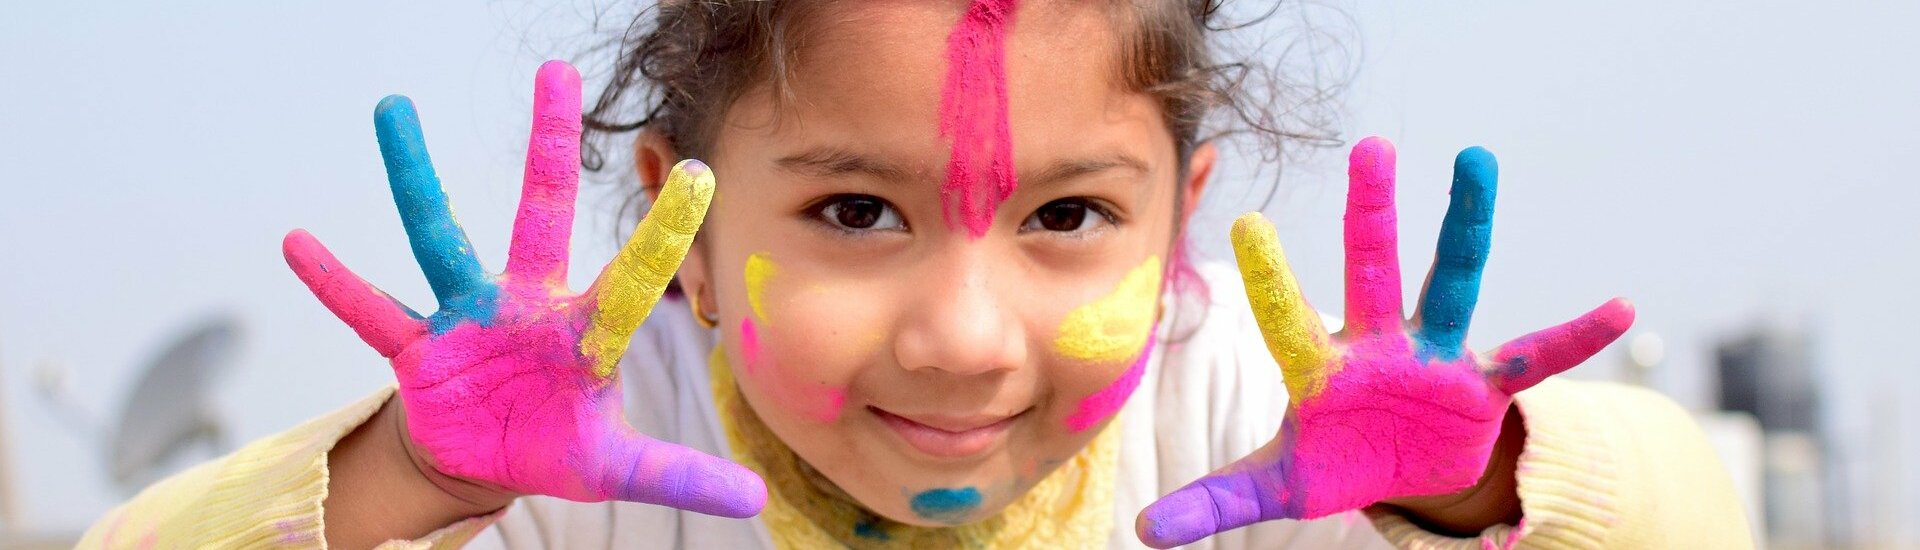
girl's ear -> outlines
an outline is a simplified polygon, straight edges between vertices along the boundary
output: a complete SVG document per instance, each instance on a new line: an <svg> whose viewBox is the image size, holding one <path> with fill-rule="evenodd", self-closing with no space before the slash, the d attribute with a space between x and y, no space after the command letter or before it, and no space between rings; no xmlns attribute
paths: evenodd
<svg viewBox="0 0 1920 550"><path fill-rule="evenodd" d="M1200 143L1193 149L1188 160L1188 167L1186 181L1182 182L1182 207L1180 227L1188 227L1193 213L1195 212L1203 193L1204 188L1210 179L1211 172L1217 162L1217 150L1214 144L1210 141Z"/></svg>
<svg viewBox="0 0 1920 550"><path fill-rule="evenodd" d="M641 184L649 204L656 200L669 172L680 159L665 135L655 129L641 128L635 141L633 156L637 179ZM696 305L694 309L696 315L703 314L713 315L718 313L717 301L713 292L706 249L697 237L679 268L676 279L688 299ZM710 205L708 221L712 221Z"/></svg>
<svg viewBox="0 0 1920 550"><path fill-rule="evenodd" d="M650 203L655 200L670 170L678 162L679 157L664 134L652 128L642 128L635 139L633 155L636 174Z"/></svg>

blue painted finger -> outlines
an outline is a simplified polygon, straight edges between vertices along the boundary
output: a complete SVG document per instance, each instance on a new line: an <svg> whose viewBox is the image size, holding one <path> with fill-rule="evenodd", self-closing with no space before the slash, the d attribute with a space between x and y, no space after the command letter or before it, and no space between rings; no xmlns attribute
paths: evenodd
<svg viewBox="0 0 1920 550"><path fill-rule="evenodd" d="M447 198L433 169L414 106L407 97L395 95L382 99L375 111L376 131L392 192L417 261L434 292L442 310L433 319L434 332L442 332L461 319L488 319L498 291L485 274L464 231L453 217Z"/></svg>
<svg viewBox="0 0 1920 550"><path fill-rule="evenodd" d="M1427 354L1440 360L1451 360L1459 357L1477 301L1482 273L1490 246L1498 172L1495 157L1486 149L1476 146L1464 150L1456 157L1450 204L1442 224L1434 266L1419 309L1419 340Z"/></svg>

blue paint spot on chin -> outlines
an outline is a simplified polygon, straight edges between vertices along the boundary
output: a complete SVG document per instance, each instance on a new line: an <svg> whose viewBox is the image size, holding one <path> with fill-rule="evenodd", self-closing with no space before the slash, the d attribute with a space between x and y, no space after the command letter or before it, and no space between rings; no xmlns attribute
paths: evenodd
<svg viewBox="0 0 1920 550"><path fill-rule="evenodd" d="M924 519L949 523L961 523L981 502L981 496L977 489L970 487L955 489L933 489L921 492L912 498L910 505L913 512Z"/></svg>
<svg viewBox="0 0 1920 550"><path fill-rule="evenodd" d="M875 518L866 518L856 522L854 529L854 534L861 538L879 541L886 541L891 538L884 529L877 525Z"/></svg>

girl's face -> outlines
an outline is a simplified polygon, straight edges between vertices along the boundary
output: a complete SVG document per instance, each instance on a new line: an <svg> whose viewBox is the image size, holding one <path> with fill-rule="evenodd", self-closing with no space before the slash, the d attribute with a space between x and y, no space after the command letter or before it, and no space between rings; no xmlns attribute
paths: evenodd
<svg viewBox="0 0 1920 550"><path fill-rule="evenodd" d="M1103 3L1030 4L1019 11L1006 41L1005 65L1017 190L998 206L986 235L976 238L960 223L948 224L941 196L952 144L939 133L948 38L961 9L960 4L862 2L858 7L812 16L790 78L791 95L776 103L770 86L749 91L731 107L708 160L720 182L701 239L681 269L682 285L719 317L726 354L748 404L796 454L867 508L896 521L920 525L963 524L995 513L1089 443L1132 390L1137 358L1147 350L1176 228L1176 192L1192 206L1212 162L1212 149L1201 147L1182 182L1172 139L1155 98L1121 87L1117 28ZM640 139L638 165L652 182L674 157L657 135Z"/></svg>

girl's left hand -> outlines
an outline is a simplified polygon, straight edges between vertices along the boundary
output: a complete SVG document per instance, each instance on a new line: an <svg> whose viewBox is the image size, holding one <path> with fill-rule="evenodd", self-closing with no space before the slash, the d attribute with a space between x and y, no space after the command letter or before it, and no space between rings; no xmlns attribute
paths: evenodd
<svg viewBox="0 0 1920 550"><path fill-rule="evenodd" d="M1570 322L1518 338L1482 357L1464 348L1464 338L1475 304L1490 238L1496 172L1493 155L1478 147L1457 156L1451 202L1440 233L1438 253L1414 320L1403 318L1394 203L1394 150L1385 139L1367 138L1355 147L1350 158L1350 188L1345 223L1347 265L1345 329L1327 335L1316 312L1305 302L1283 256L1271 224L1254 212L1235 222L1231 236L1253 311L1271 353L1281 365L1290 401L1279 435L1263 448L1156 501L1140 513L1136 529L1144 543L1167 548L1263 520L1316 518L1397 498L1455 493L1474 486L1483 477L1513 394L1580 363L1619 337L1631 324L1635 313L1627 302L1617 298Z"/></svg>

